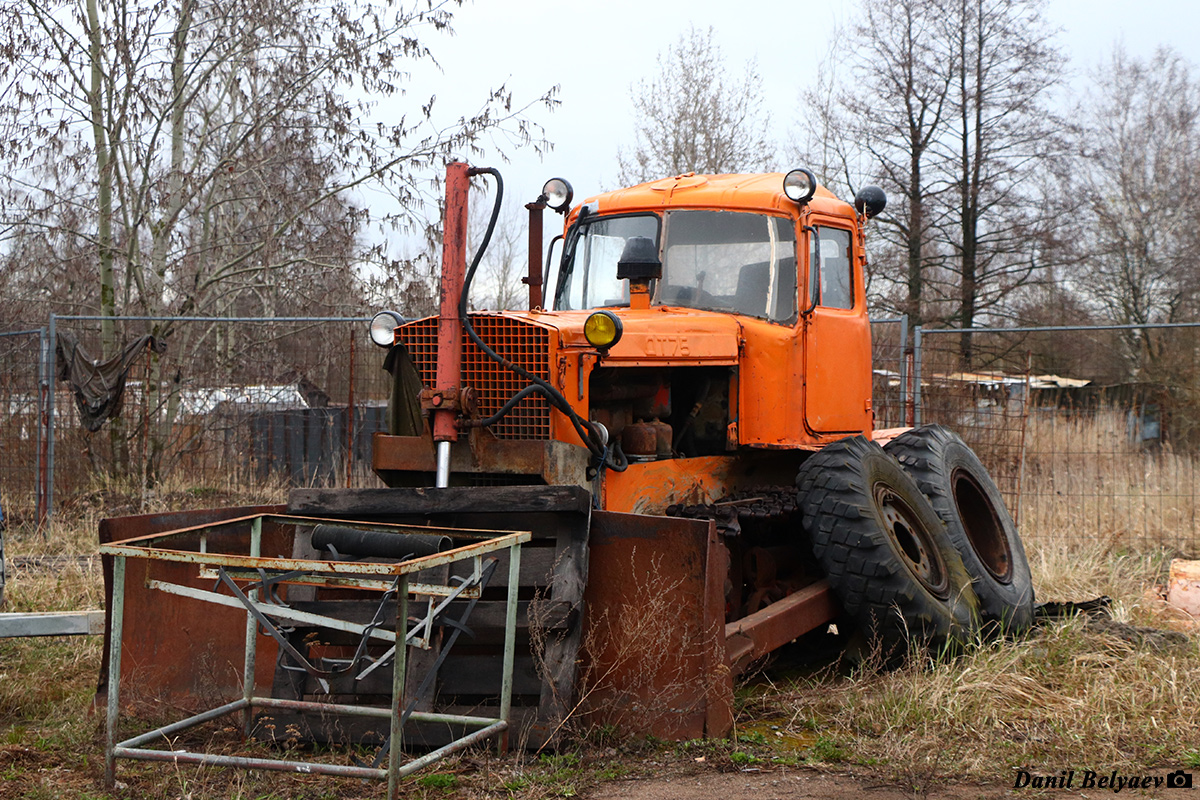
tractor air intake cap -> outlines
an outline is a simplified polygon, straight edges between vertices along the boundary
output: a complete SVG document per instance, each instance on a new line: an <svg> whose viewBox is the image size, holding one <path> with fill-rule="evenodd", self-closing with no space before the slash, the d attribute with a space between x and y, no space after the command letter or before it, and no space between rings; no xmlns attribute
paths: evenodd
<svg viewBox="0 0 1200 800"><path fill-rule="evenodd" d="M617 265L617 279L644 280L660 278L662 273L662 264L658 257L656 241L652 238L635 236L629 238L626 242Z"/></svg>
<svg viewBox="0 0 1200 800"><path fill-rule="evenodd" d="M868 185L861 188L856 195L854 202L855 209L868 218L872 218L884 210L888 201L884 190L877 186Z"/></svg>

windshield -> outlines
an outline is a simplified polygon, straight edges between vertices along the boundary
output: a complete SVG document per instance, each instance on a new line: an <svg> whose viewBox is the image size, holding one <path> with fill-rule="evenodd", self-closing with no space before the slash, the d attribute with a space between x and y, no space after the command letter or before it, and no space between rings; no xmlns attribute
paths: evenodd
<svg viewBox="0 0 1200 800"><path fill-rule="evenodd" d="M664 214L665 247L659 235L659 218L652 214L597 219L583 223L564 257L555 305L560 311L629 304L626 282L616 280L616 265L628 237L647 236L658 242L663 266L662 278L654 290L654 303L729 312L784 322L795 319L797 306L795 229L791 219L750 213L720 211L682 210Z"/></svg>
<svg viewBox="0 0 1200 800"><path fill-rule="evenodd" d="M559 281L555 307L560 310L576 310L607 306L628 305L628 288L626 282L616 279L617 263L628 239L634 237L646 237L659 242L659 220L657 215L647 215L601 218L580 224L578 234L569 244L563 260L563 273Z"/></svg>

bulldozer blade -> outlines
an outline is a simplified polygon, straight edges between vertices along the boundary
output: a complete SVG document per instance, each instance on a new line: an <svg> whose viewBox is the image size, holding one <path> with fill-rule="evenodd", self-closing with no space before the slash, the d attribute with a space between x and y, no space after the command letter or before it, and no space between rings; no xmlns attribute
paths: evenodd
<svg viewBox="0 0 1200 800"><path fill-rule="evenodd" d="M727 736L733 725L732 682L725 655L724 590L729 558L712 521L595 511L592 520L584 637L579 683L581 720L588 725L614 725L622 732L648 734L672 740Z"/></svg>

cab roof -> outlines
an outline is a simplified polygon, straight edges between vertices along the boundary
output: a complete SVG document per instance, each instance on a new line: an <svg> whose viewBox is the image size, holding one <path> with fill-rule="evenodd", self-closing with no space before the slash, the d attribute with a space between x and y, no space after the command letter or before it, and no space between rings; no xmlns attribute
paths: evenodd
<svg viewBox="0 0 1200 800"><path fill-rule="evenodd" d="M784 173L703 175L688 173L588 197L583 203L593 207L595 213L604 214L638 210L655 210L678 207L767 212L781 212L794 216L799 208L795 202L787 198L783 191ZM853 208L819 185L814 196L807 204L812 210L837 216L854 217ZM572 216L578 213L577 207Z"/></svg>

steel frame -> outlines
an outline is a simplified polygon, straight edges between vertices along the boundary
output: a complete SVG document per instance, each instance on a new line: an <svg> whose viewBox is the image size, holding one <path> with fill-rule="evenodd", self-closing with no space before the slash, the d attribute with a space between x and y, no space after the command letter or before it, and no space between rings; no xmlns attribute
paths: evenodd
<svg viewBox="0 0 1200 800"><path fill-rule="evenodd" d="M455 538L480 540L439 554L394 563L354 562L261 557L263 522L293 526L294 531L327 521L345 525L348 521L286 515L260 514L101 544L100 553L113 557L113 582L105 750L105 786L115 786L115 760L120 758L332 775L388 780L388 800L398 799L400 779L448 755L496 735L502 752L507 749L515 644L521 545L532 538L529 532L480 531L378 523L352 522L358 528L387 531L450 534ZM126 565L129 558L196 564L201 578L221 577L228 587L234 579L251 582L240 598L162 581L149 581L149 588L219 604L247 608L242 698L122 741L117 740ZM510 556L499 716L485 717L418 712L403 713L407 647L397 647L397 633L403 629L405 643L426 648L434 616L453 598L479 597L483 556L507 549ZM258 624L267 617L348 631L393 643L393 648L368 670L394 657L391 708L279 699L254 695ZM243 734L250 737L254 709L282 709L391 719L387 768L379 768L264 758L252 758L149 748L150 743L165 742L170 748L172 735L230 714L244 712ZM273 589L261 600L256 585L266 586L269 577L274 585L333 585L373 591L396 590L395 630L368 626L293 609L274 601ZM456 724L478 729L424 756L402 763L401 732L405 720ZM458 586L411 583L409 577L427 568L468 560L475 562L471 577ZM209 552L209 533L250 525L250 543L246 554ZM409 595L429 596L428 612L409 629L408 625ZM199 535L199 550L172 549L172 540Z"/></svg>

